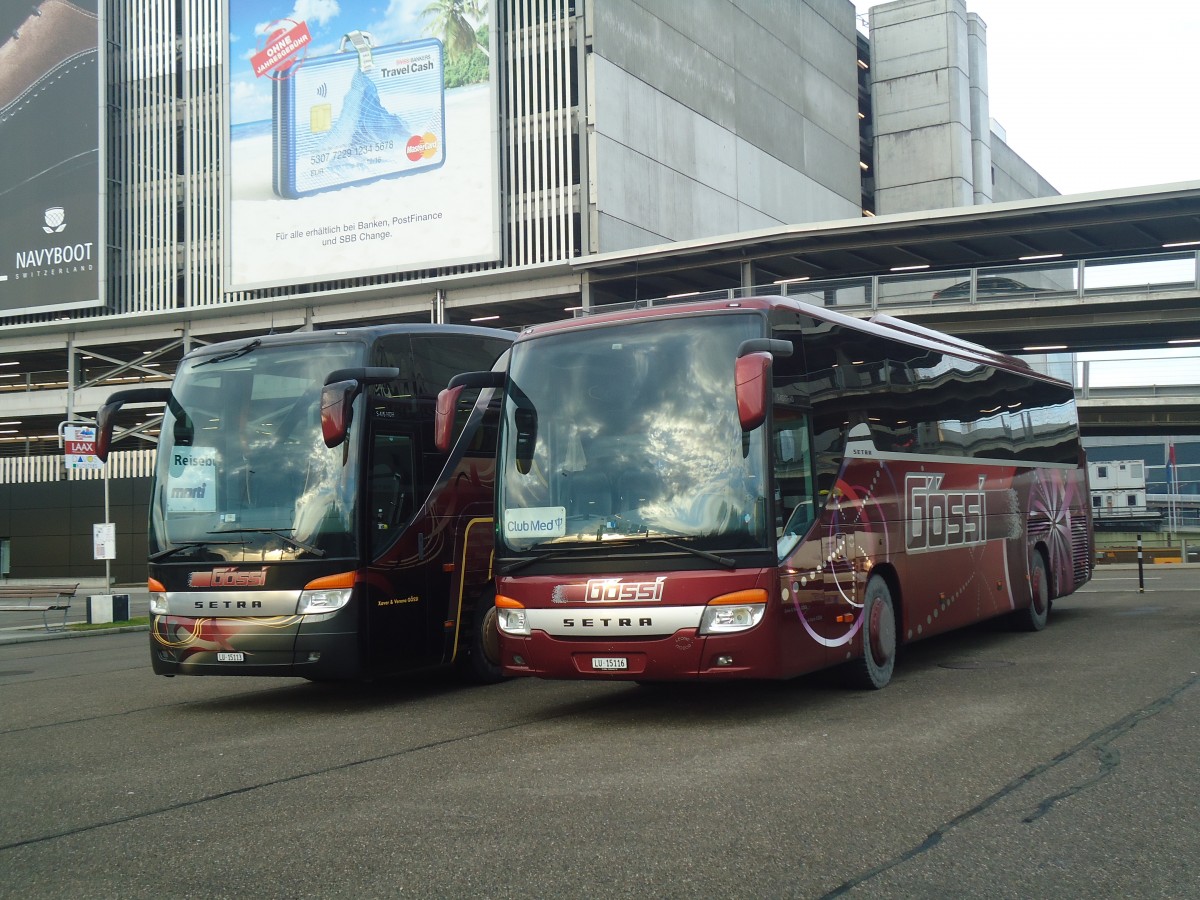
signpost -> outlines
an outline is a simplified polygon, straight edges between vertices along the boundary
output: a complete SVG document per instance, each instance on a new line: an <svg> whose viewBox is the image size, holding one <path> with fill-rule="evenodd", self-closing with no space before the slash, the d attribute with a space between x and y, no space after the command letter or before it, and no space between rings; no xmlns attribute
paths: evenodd
<svg viewBox="0 0 1200 900"><path fill-rule="evenodd" d="M104 523L93 524L94 560L105 560L105 587L107 591L111 585L111 561L116 555L115 525L110 522L108 470L103 461L95 455L96 429L93 424L62 422L59 426L60 445L64 448L64 463L67 470L102 470L104 486Z"/></svg>
<svg viewBox="0 0 1200 900"><path fill-rule="evenodd" d="M63 422L60 426L66 469L75 469L92 470L103 469L104 464L95 454L96 428L89 425L71 425Z"/></svg>

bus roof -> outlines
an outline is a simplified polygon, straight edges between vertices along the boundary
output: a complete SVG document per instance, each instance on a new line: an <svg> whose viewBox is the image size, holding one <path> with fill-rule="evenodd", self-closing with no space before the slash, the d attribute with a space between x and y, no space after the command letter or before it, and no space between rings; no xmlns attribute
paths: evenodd
<svg viewBox="0 0 1200 900"><path fill-rule="evenodd" d="M475 326L420 323L399 323L270 334L258 336L249 335L195 348L188 352L184 358L190 358L226 352L243 347L256 340L264 346L347 341L370 342L382 337L400 334L429 335L472 335L513 341L516 336L514 332Z"/></svg>
<svg viewBox="0 0 1200 900"><path fill-rule="evenodd" d="M744 298L682 302L672 301L649 301L646 306L589 314L566 320L525 327L516 340L522 342L555 333L643 319L680 317L706 314L786 308L822 321L918 347L958 357L976 363L1012 371L1025 377L1065 385L1063 381L1033 370L1026 362L1010 355L888 315L877 314L867 321L828 308L815 306L793 298L777 296L754 296Z"/></svg>
<svg viewBox="0 0 1200 900"><path fill-rule="evenodd" d="M1027 362L1017 357L999 352L978 344L895 317L880 313L871 317L870 322L894 329L909 334L928 338L950 346L993 357L1007 365L1027 369L1031 368Z"/></svg>

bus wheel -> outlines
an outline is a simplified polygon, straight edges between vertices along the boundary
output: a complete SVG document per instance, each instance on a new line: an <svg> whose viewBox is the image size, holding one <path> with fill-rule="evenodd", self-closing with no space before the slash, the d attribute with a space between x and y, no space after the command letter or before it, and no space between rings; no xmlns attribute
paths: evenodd
<svg viewBox="0 0 1200 900"><path fill-rule="evenodd" d="M505 679L500 667L499 633L497 623L497 615L494 603L494 594L489 591L479 597L470 626L463 673L470 681L480 684L490 684L499 682Z"/></svg>
<svg viewBox="0 0 1200 900"><path fill-rule="evenodd" d="M864 654L861 658L850 663L850 680L853 686L865 689L881 689L889 683L894 669L897 643L895 613L890 590L883 577L875 576L869 579L864 597L862 634Z"/></svg>
<svg viewBox="0 0 1200 900"><path fill-rule="evenodd" d="M1050 605L1050 596L1049 581L1045 561L1041 553L1035 549L1030 569L1030 592L1031 596L1029 606L1013 613L1013 623L1018 630L1034 632L1043 630L1047 623Z"/></svg>

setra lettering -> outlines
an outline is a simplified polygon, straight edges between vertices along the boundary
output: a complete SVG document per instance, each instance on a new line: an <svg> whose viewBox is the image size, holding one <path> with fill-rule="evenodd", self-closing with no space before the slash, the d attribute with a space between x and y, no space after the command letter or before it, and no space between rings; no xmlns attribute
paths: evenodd
<svg viewBox="0 0 1200 900"><path fill-rule="evenodd" d="M578 628L612 627L615 621L615 627L622 628L633 628L633 618L621 617L614 619L610 617L588 617L583 619L569 618L562 618L563 627L570 628L580 627ZM652 627L652 617L642 617L637 620L637 627Z"/></svg>

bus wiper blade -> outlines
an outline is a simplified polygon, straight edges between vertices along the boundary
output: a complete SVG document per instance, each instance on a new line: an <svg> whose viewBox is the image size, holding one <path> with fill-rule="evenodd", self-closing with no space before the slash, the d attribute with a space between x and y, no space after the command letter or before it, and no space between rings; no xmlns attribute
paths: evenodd
<svg viewBox="0 0 1200 900"><path fill-rule="evenodd" d="M211 534L238 534L253 533L270 534L279 538L295 548L309 553L319 558L326 556L326 551L306 543L286 533L282 529L266 528L238 528L236 529L224 529L207 532Z"/></svg>
<svg viewBox="0 0 1200 900"><path fill-rule="evenodd" d="M251 352L262 344L261 339L254 339L245 345L236 349L201 361L195 364L194 368L209 364L221 362L240 357Z"/></svg>
<svg viewBox="0 0 1200 900"><path fill-rule="evenodd" d="M683 544L660 538L650 538L649 540L680 551L686 552L710 561L729 569L735 569L737 565L736 560Z"/></svg>
<svg viewBox="0 0 1200 900"><path fill-rule="evenodd" d="M157 552L148 556L147 561L153 562L167 557L186 549L193 549L211 546L232 545L238 544L241 542L233 541L207 541L191 541L179 542L174 546Z"/></svg>
<svg viewBox="0 0 1200 900"><path fill-rule="evenodd" d="M511 574L533 563L555 558L559 558L569 555L569 551L563 550L548 550L540 552L536 555L517 559L508 565L498 569L498 574L505 575Z"/></svg>

